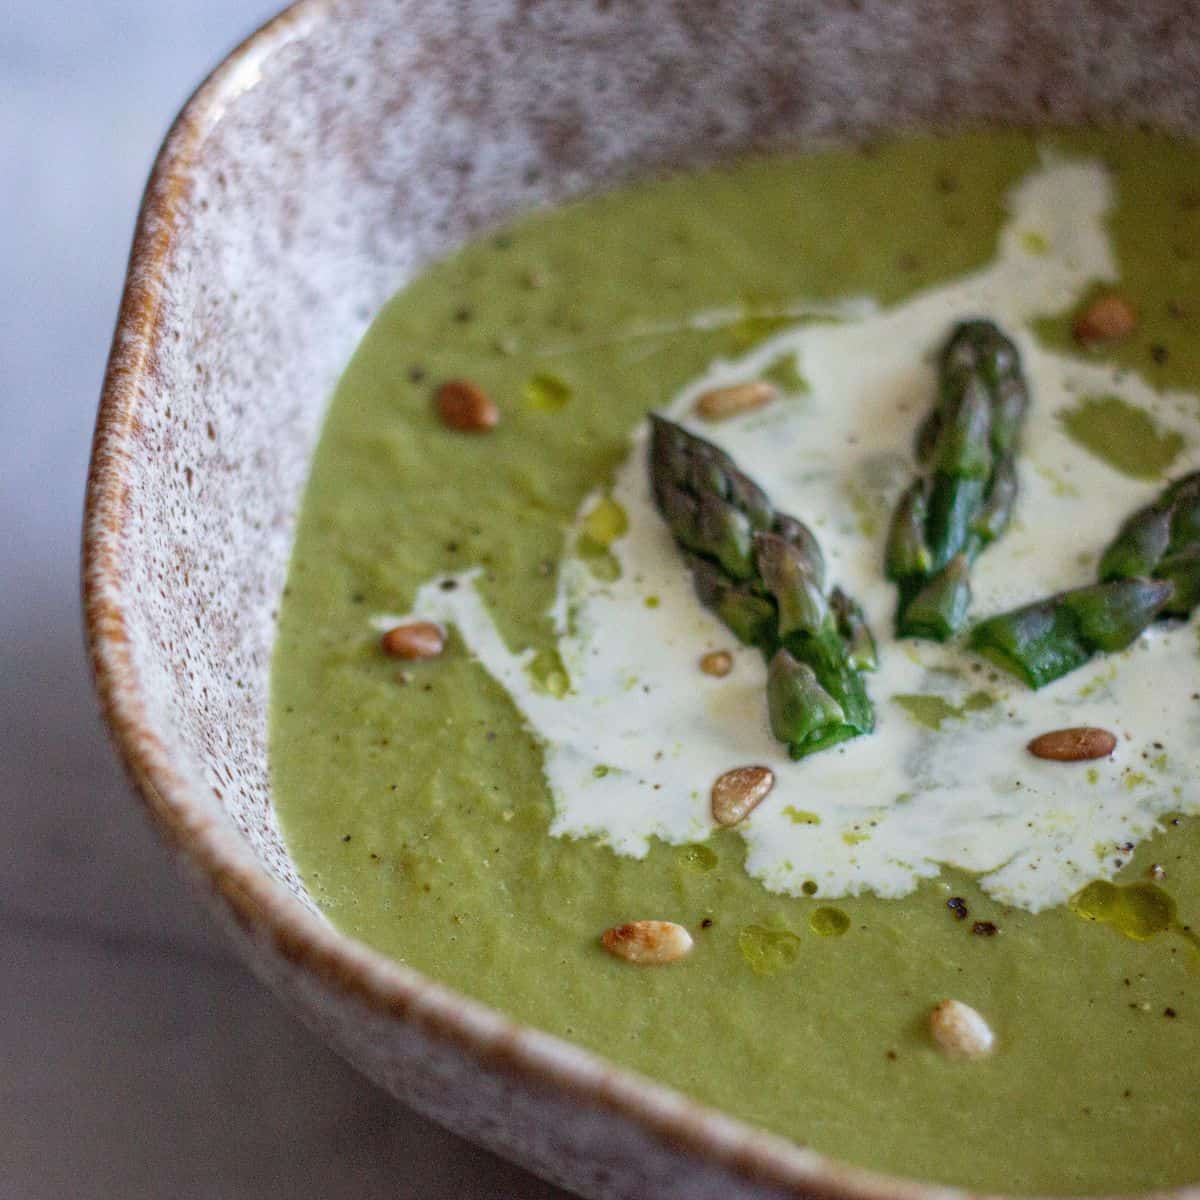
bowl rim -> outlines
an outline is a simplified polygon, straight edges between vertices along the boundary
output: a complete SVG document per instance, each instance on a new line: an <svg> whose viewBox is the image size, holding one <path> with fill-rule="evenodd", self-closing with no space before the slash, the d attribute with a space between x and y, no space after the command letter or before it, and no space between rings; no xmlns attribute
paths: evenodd
<svg viewBox="0 0 1200 1200"><path fill-rule="evenodd" d="M263 868L228 818L205 814L207 803L172 762L133 661L122 580L137 567L122 538L127 496L128 446L139 424L137 406L154 357L171 254L185 212L190 172L202 154L207 136L241 94L256 85L262 61L335 17L340 0L298 0L234 47L188 99L163 139L142 198L95 426L86 490L82 553L83 611L87 651L102 715L118 754L155 827L237 925L254 938L264 939L290 963L311 973L326 989L461 1051L481 1066L627 1119L653 1138L748 1182L823 1200L954 1200L986 1194L879 1173L839 1161L743 1122L564 1040L524 1025L344 935L293 896ZM1200 1200L1200 1184L1138 1194L1138 1200Z"/></svg>

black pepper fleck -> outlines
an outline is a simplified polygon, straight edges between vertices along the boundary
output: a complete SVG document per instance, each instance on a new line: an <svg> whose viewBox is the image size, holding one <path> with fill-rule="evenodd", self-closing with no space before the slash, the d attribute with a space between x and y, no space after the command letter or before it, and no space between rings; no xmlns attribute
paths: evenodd
<svg viewBox="0 0 1200 1200"><path fill-rule="evenodd" d="M989 937L994 936L999 932L998 928L992 921L976 921L972 927L972 933L979 936Z"/></svg>
<svg viewBox="0 0 1200 1200"><path fill-rule="evenodd" d="M457 309L453 315L455 321L459 323L466 323L470 321L472 317L472 313L470 308L464 306Z"/></svg>
<svg viewBox="0 0 1200 1200"><path fill-rule="evenodd" d="M343 843L349 843L352 839L352 835L347 834L342 837Z"/></svg>
<svg viewBox="0 0 1200 1200"><path fill-rule="evenodd" d="M416 383L420 383L426 378L427 372L423 366L417 365L413 365L408 372L408 377L411 382Z"/></svg>
<svg viewBox="0 0 1200 1200"><path fill-rule="evenodd" d="M453 579L444 579L439 586L442 591L449 592L456 590L458 586L458 582Z"/></svg>
<svg viewBox="0 0 1200 1200"><path fill-rule="evenodd" d="M712 919L707 917L701 920L701 928L706 929L711 928L714 923Z"/></svg>
<svg viewBox="0 0 1200 1200"><path fill-rule="evenodd" d="M1171 1019L1175 1018L1178 1014L1174 1008L1169 1006L1164 1009L1163 1013L1164 1017Z"/></svg>
<svg viewBox="0 0 1200 1200"><path fill-rule="evenodd" d="M1169 353L1167 347L1157 342L1150 347L1150 353L1153 360L1157 365L1165 365L1169 359Z"/></svg>
<svg viewBox="0 0 1200 1200"><path fill-rule="evenodd" d="M966 919L969 914L969 910L963 898L955 896L947 900L946 905L957 920L961 921Z"/></svg>

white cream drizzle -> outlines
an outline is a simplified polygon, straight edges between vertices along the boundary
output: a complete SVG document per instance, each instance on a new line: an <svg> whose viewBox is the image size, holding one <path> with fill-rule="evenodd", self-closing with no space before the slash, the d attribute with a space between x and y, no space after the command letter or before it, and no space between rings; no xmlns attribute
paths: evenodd
<svg viewBox="0 0 1200 1200"><path fill-rule="evenodd" d="M827 898L867 891L898 898L948 864L981 874L982 887L996 899L1035 911L1063 901L1088 880L1111 876L1166 812L1200 812L1200 677L1194 624L1157 627L1122 655L1104 656L1036 694L954 646L892 640L894 590L881 576L882 541L891 505L914 469L910 451L914 430L935 394L932 358L953 323L969 315L995 318L1018 342L1034 397L1020 465L1021 493L1014 527L975 566L973 615L979 617L1094 578L1096 556L1127 513L1156 494L1162 484L1127 478L1065 436L1056 413L1086 395L1117 394L1187 440L1171 474L1200 467L1200 405L1191 393L1157 393L1135 375L1039 349L1025 327L1031 317L1070 306L1089 282L1118 277L1103 219L1112 201L1109 177L1099 163L1049 159L1013 190L996 260L985 269L881 312L863 301L847 303L841 324L808 324L780 333L737 360L719 360L675 397L667 411L731 453L780 508L810 523L821 540L830 574L864 604L880 645L881 669L868 680L877 711L878 732L793 764L766 726L764 663L701 606L648 490L643 425L610 491L629 516L629 531L610 547L623 571L616 582L599 581L578 558L564 560L552 613L571 687L561 699L538 689L529 672L531 654L509 651L467 570L450 591L437 579L420 588L411 616L453 624L482 665L507 691L545 747L545 773L555 802L554 836L594 837L622 855L644 856L653 837L678 845L710 836L710 784L732 766L763 763L776 772L776 788L739 830L747 845L746 869L769 889L798 895L809 880ZM724 424L698 425L687 419L698 393L751 377L790 352L812 390ZM1023 748L1032 735L1068 725L1099 725L1120 740L1112 760L1068 765L1036 761ZM936 732L917 723L893 697L936 694L955 706L980 689L996 697L995 706L946 720ZM698 671L699 656L718 647L734 653L733 673L717 680ZM380 630L405 618L381 613L371 623ZM875 519L875 535L863 536L863 516ZM579 522L600 497L585 500Z"/></svg>

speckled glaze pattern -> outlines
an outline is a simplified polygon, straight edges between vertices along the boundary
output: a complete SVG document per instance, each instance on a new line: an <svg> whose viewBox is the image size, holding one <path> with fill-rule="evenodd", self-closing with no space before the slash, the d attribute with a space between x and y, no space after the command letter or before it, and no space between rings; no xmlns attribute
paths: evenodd
<svg viewBox="0 0 1200 1200"><path fill-rule="evenodd" d="M758 148L865 137L890 129L998 121L1147 121L1179 131L1200 130L1200 5L1169 0L1137 3L950 0L346 0L302 0L232 54L188 103L165 143L145 195L97 426L85 527L85 616L97 687L115 741L157 824L256 972L351 1061L426 1114L584 1195L598 1198L940 1197L949 1191L873 1176L752 1130L461 997L337 934L314 908L288 859L271 809L266 754L267 689L274 618L310 454L335 380L374 311L422 265L510 214L632 176Z"/></svg>

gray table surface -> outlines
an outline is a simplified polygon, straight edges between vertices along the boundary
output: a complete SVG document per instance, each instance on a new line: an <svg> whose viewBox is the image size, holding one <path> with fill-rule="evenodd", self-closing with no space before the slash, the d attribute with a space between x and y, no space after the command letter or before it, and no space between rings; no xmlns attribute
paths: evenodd
<svg viewBox="0 0 1200 1200"><path fill-rule="evenodd" d="M293 1021L233 959L181 886L127 791L96 718L81 647L77 581L79 519L91 427L140 189L167 122L205 71L277 6L272 0L1 0L0 5L0 682L0 1200L168 1197L174 1200L437 1198L547 1200L566 1195L452 1137L405 1110L360 1077Z"/></svg>

